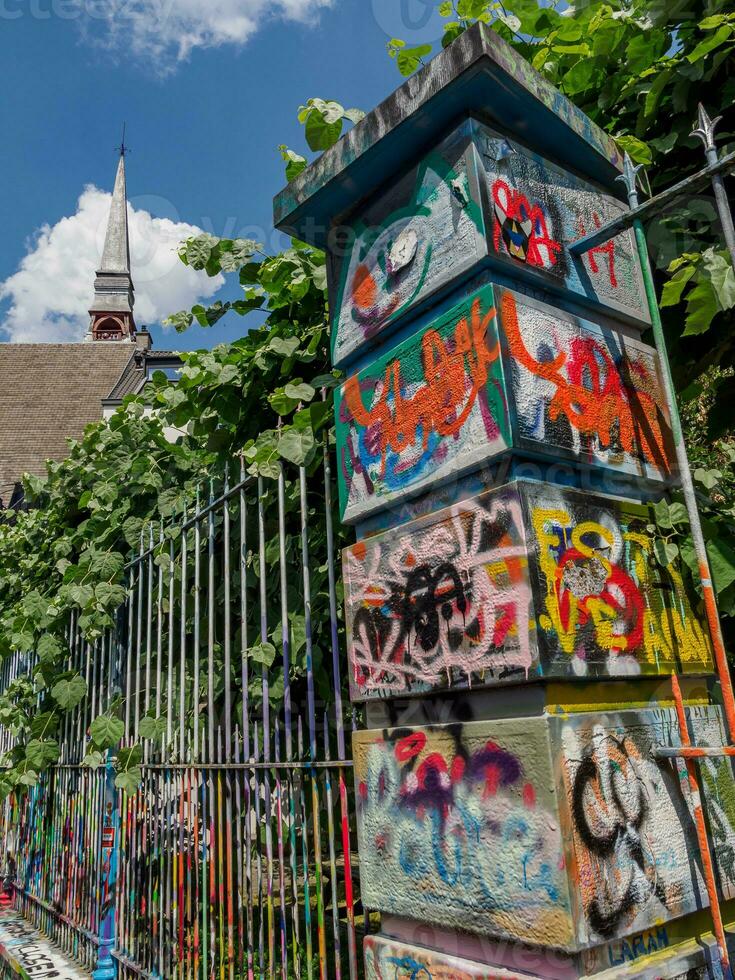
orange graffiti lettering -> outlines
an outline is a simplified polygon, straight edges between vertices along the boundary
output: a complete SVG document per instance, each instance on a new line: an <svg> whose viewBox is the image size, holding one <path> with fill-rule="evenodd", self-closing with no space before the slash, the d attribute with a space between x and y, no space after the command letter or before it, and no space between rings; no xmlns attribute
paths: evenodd
<svg viewBox="0 0 735 980"><path fill-rule="evenodd" d="M581 435L597 437L602 448L607 449L616 439L625 453L632 454L640 452L647 460L661 466L667 459L666 445L655 395L657 384L643 364L625 359L624 368L628 377L624 379L606 347L593 338L574 338L568 351L561 351L551 361L539 362L527 349L521 335L515 299L511 293L504 293L502 301L503 326L512 356L532 374L552 383L557 388L549 405L549 417L554 422L562 413Z"/></svg>
<svg viewBox="0 0 735 980"><path fill-rule="evenodd" d="M421 352L424 381L412 394L406 394L400 358L388 363L380 386L375 386L380 395L370 409L365 409L358 375L353 375L344 385L345 402L354 420L362 427L373 427L381 455L381 477L385 472L387 451L399 454L415 445L420 430L424 450L432 433L445 437L457 436L471 413L479 394L487 384L489 367L499 357L499 344L488 347L487 336L488 328L496 314L494 306L483 316L479 298L473 302L470 321L465 317L459 320L451 337L444 339L437 330L427 329L422 339Z"/></svg>

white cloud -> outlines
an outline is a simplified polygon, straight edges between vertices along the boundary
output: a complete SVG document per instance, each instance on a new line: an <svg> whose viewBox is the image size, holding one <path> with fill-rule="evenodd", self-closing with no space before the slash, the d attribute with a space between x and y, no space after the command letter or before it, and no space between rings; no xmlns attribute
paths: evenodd
<svg viewBox="0 0 735 980"><path fill-rule="evenodd" d="M336 0L84 0L87 16L81 21L87 37L119 50L121 45L129 45L134 54L148 59L159 72L169 70L175 62L186 59L192 50L227 45L243 46L268 20L278 19L306 23L315 19L320 9L332 7Z"/></svg>
<svg viewBox="0 0 735 980"><path fill-rule="evenodd" d="M79 199L76 213L38 231L16 272L0 284L0 299L7 306L0 327L3 338L14 342L64 342L81 340L88 327L94 277L102 253L111 195L88 185ZM224 282L221 276L212 279L182 264L176 255L179 241L201 232L196 226L167 218L153 217L149 211L128 206L132 273L136 291L135 318L138 326L155 323L172 313L211 297Z"/></svg>

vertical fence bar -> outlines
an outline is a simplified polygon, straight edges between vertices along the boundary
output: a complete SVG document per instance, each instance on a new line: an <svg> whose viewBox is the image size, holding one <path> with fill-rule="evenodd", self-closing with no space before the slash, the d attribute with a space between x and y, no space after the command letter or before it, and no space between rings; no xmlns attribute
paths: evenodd
<svg viewBox="0 0 735 980"><path fill-rule="evenodd" d="M268 669L264 664L261 671L262 689L262 714L263 718L262 735L263 760L267 767L263 770L266 855L267 905L268 913L268 950L269 978L274 978L275 962L275 911L273 891L273 860L271 774L268 765L271 761L270 754L270 690ZM267 579L264 497L263 478L258 477L258 515L259 543L261 644L268 644Z"/></svg>
<svg viewBox="0 0 735 980"><path fill-rule="evenodd" d="M723 233L733 269L735 269L735 231L730 203L723 175L719 173L712 175L712 185ZM701 103L699 102L697 124L691 135L698 138L702 141L706 160L708 165L712 166L718 163L719 158L714 136L716 127L722 117L718 116L713 121L709 116Z"/></svg>

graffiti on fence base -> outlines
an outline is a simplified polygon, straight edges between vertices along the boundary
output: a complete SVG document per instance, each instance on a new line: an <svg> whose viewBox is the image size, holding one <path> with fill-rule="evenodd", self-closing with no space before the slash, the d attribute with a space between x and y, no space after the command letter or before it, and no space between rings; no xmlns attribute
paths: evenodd
<svg viewBox="0 0 735 980"><path fill-rule="evenodd" d="M483 965L419 946L404 943L379 935L366 937L364 945L366 980L522 980L520 975L506 970ZM530 975L524 974L527 980Z"/></svg>
<svg viewBox="0 0 735 980"><path fill-rule="evenodd" d="M0 914L0 958L11 964L31 980L54 977L58 980L81 980L86 974L75 965L17 913L9 910Z"/></svg>
<svg viewBox="0 0 735 980"><path fill-rule="evenodd" d="M665 673L675 669L702 673L712 670L711 644L701 615L694 611L676 559L666 569L658 565L653 554L654 539L647 529L650 519L644 507L544 485L527 484L526 495L531 542L529 552L542 662L547 673L570 673L581 676Z"/></svg>
<svg viewBox="0 0 735 980"><path fill-rule="evenodd" d="M343 562L352 698L405 694L446 687L465 687L527 678L537 662L529 628L531 600L520 501L516 490L504 490L478 497L346 549Z"/></svg>
<svg viewBox="0 0 735 980"><path fill-rule="evenodd" d="M551 721L558 738L560 792L567 802L574 857L572 867L580 909L579 941L593 944L631 936L707 905L684 762L680 760L656 760L652 754L654 746L680 744L675 713L671 709L651 710L605 715L581 715ZM728 844L732 845L735 807L726 812ZM716 709L699 709L705 714L717 718ZM728 793L732 801L733 786L730 772ZM715 852L719 862L721 847Z"/></svg>
<svg viewBox="0 0 735 980"><path fill-rule="evenodd" d="M647 306L632 233L628 230L576 259L569 250L570 245L621 214L626 209L616 198L573 174L565 171L517 143L479 124L477 130L491 210L491 242L495 254L532 269L544 272L566 288L641 320L648 321Z"/></svg>
<svg viewBox="0 0 735 980"><path fill-rule="evenodd" d="M375 509L451 476L456 476L508 448L508 430L505 402L500 376L500 349L497 335L493 288L486 286L420 332L348 379L341 388L336 403L338 471L342 516L349 521L356 521Z"/></svg>
<svg viewBox="0 0 735 980"><path fill-rule="evenodd" d="M581 461L657 479L669 477L674 455L669 419L655 351L613 330L603 330L589 321L578 319L504 289L499 299L501 335L508 351L509 365L506 382L512 393L521 445L547 453L562 451Z"/></svg>
<svg viewBox="0 0 735 980"><path fill-rule="evenodd" d="M622 966L637 959L648 956L665 949L669 947L669 938L667 930L663 924L651 929L622 939L607 946L607 953L610 967Z"/></svg>
<svg viewBox="0 0 735 980"><path fill-rule="evenodd" d="M360 732L353 739L363 900L367 907L454 928L560 946L568 944L572 932L561 836L557 820L544 719L518 721L480 722L424 728Z"/></svg>

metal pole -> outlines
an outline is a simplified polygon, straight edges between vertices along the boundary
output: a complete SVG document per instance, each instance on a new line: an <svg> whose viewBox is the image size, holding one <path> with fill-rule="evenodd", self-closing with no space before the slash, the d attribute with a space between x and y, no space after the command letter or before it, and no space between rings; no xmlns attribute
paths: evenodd
<svg viewBox="0 0 735 980"><path fill-rule="evenodd" d="M698 563L709 630L722 689L724 708L731 741L735 741L735 699L721 629L712 580L681 423L656 294L643 226L640 221L635 221L634 226L637 247L651 318L656 350L660 360L666 396L669 409L682 489L689 520L693 543ZM626 154L623 174L618 178L624 182L627 189L630 206L635 208L638 203L636 183L638 169Z"/></svg>
<svg viewBox="0 0 735 980"><path fill-rule="evenodd" d="M636 220L633 226L652 324L656 348L660 361L671 420L680 478L702 585L709 628L715 654L717 669L722 689L724 708L731 740L735 740L735 701L721 631L712 581L679 414L643 226L640 220ZM708 837L701 805L700 791L694 761L686 760L687 774L694 807L695 824L699 847L705 874L705 879L724 980L732 980L726 937L723 924ZM634 208L638 206L637 173L641 166L635 167L626 153L623 174L618 177L626 186L630 207ZM672 686L683 746L691 745L678 676L673 673Z"/></svg>
<svg viewBox="0 0 735 980"><path fill-rule="evenodd" d="M712 176L711 180L727 248L728 248L733 269L735 269L735 229L727 193L724 182L724 177L720 172ZM714 137L715 130L722 117L718 115L713 121L708 115L702 104L699 102L697 125L690 135L697 137L702 141L708 166L718 164L719 157Z"/></svg>

